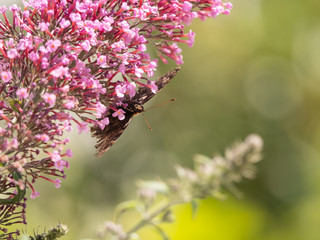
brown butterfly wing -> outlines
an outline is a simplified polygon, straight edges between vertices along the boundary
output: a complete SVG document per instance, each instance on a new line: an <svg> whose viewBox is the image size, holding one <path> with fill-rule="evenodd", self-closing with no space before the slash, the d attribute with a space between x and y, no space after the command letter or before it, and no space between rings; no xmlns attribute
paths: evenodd
<svg viewBox="0 0 320 240"><path fill-rule="evenodd" d="M135 113L127 111L126 110L125 117L126 118L120 121L117 117L112 117L112 113L110 113L106 116L109 118L109 124L105 126L105 127L102 131L99 127L95 127L91 128L92 136L98 138L97 143L95 146L96 150L97 148L97 153L94 155L97 157L101 157L115 142L121 135L125 129L128 125Z"/></svg>
<svg viewBox="0 0 320 240"><path fill-rule="evenodd" d="M130 99L127 95L122 102L128 104L128 109L123 109L125 112L125 119L120 120L116 117L111 116L113 112L112 110L106 115L109 119L109 124L105 126L105 127L102 131L98 126L91 128L92 136L98 139L97 143L95 146L97 150L96 157L101 157L116 141L121 135L125 129L128 125L134 115L138 113L133 106L137 104L142 106L154 96L157 94L153 93L149 87L141 87L137 92L134 97ZM156 83L158 87L158 92L177 74L180 68L175 68L175 70L171 71L160 77Z"/></svg>
<svg viewBox="0 0 320 240"><path fill-rule="evenodd" d="M167 84L172 80L175 75L179 72L180 68L181 67L178 67L173 70L165 74L159 78L156 82L158 89L157 93L153 93L149 87L143 87L139 89L134 97L130 100L128 100L128 101L137 103L141 105L143 105L153 97Z"/></svg>

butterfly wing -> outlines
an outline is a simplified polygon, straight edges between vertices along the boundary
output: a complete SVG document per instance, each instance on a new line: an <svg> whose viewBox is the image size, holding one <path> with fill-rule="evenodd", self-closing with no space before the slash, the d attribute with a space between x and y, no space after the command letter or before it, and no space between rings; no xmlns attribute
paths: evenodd
<svg viewBox="0 0 320 240"><path fill-rule="evenodd" d="M132 110L124 109L125 113L125 119L120 120L116 117L112 117L112 112L110 112L106 115L109 119L109 124L105 126L105 127L102 131L98 126L91 128L92 136L98 139L97 143L95 146L97 150L96 157L101 157L116 141L122 134L134 115L139 113ZM134 97L130 99L127 95L123 101L123 102L131 106L136 103L136 104L143 105L153 97L157 94L153 92L149 87L141 87L137 92ZM177 74L180 68L175 68L174 70L167 73L159 78L156 84L158 88L158 92Z"/></svg>
<svg viewBox="0 0 320 240"><path fill-rule="evenodd" d="M155 94L149 87L143 87L139 89L135 95L130 101L133 102L140 103L138 104L143 105L153 97L167 84L172 80L175 75L179 72L180 68L181 67L178 67L173 70L165 74L159 78L156 82L157 88L158 86L158 90Z"/></svg>
<svg viewBox="0 0 320 240"><path fill-rule="evenodd" d="M117 117L111 117L112 113L110 113L106 116L109 118L109 124L105 126L105 127L102 131L99 127L95 127L91 128L92 136L98 138L97 143L95 146L96 150L97 148L97 153L94 155L97 157L101 157L116 141L121 135L128 125L134 115L134 113L129 111L125 113L126 118L120 121Z"/></svg>

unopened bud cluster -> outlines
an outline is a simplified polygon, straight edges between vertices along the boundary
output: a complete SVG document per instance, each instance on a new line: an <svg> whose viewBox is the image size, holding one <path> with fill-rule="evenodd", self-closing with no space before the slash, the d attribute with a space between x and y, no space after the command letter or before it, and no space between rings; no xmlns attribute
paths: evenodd
<svg viewBox="0 0 320 240"><path fill-rule="evenodd" d="M98 238L102 240L109 240L113 239L122 240L130 240L134 236L139 236L138 230L147 226L153 226L165 240L166 238L164 232L159 224L166 222L172 222L174 218L172 211L172 207L179 204L192 202L194 206L197 199L203 199L209 197L221 198L225 196L223 192L225 188L233 193L240 194L235 185L245 178L252 179L256 170L255 165L262 157L263 141L261 137L255 134L251 134L242 142L238 142L232 147L226 150L224 156L216 156L212 158L202 155L196 155L194 160L195 164L193 169L187 168L180 166L176 166L177 177L164 181L160 180L150 181L140 181L137 183L138 187L138 199L123 203L118 206L115 223L108 222L108 225L104 226L100 232ZM119 222L120 216L127 211L137 211L140 215L140 220L130 229L125 232Z"/></svg>

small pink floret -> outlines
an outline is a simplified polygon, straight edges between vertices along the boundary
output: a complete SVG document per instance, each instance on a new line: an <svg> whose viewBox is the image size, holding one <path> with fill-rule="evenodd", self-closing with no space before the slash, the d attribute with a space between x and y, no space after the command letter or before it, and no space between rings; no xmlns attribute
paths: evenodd
<svg viewBox="0 0 320 240"><path fill-rule="evenodd" d="M101 130L102 130L106 127L105 126L109 124L109 118L107 117L102 120L97 122L98 125Z"/></svg>
<svg viewBox="0 0 320 240"><path fill-rule="evenodd" d="M56 188L60 188L61 186L61 180L60 179L56 179L54 182L54 184Z"/></svg>
<svg viewBox="0 0 320 240"><path fill-rule="evenodd" d="M61 41L57 39L55 40L48 40L46 44L46 45L48 52L52 52L51 53L55 52L58 48L59 47L61 46Z"/></svg>
<svg viewBox="0 0 320 240"><path fill-rule="evenodd" d="M192 4L190 2L186 1L185 1L182 7L183 11L187 12L191 12L190 11L192 8Z"/></svg>
<svg viewBox="0 0 320 240"><path fill-rule="evenodd" d="M18 55L18 53L16 49L10 49L7 53L8 58L13 59L17 57Z"/></svg>
<svg viewBox="0 0 320 240"><path fill-rule="evenodd" d="M42 95L44 96L43 97L44 101L50 105L50 107L53 107L55 105L56 99L56 95L54 94L46 93Z"/></svg>
<svg viewBox="0 0 320 240"><path fill-rule="evenodd" d="M72 157L73 155L73 153L71 149L67 149L65 155L68 157Z"/></svg>
<svg viewBox="0 0 320 240"><path fill-rule="evenodd" d="M27 99L29 95L29 94L26 88L21 88L17 90L16 93L18 97L20 100L23 99Z"/></svg>
<svg viewBox="0 0 320 240"><path fill-rule="evenodd" d="M87 125L89 124L86 122L82 122L78 124L77 123L78 132L80 135L83 131L85 133L89 132L89 127Z"/></svg>
<svg viewBox="0 0 320 240"><path fill-rule="evenodd" d="M6 83L8 82L12 79L12 75L10 71L3 71L2 73L1 71L1 75L0 73L2 81Z"/></svg>
<svg viewBox="0 0 320 240"><path fill-rule="evenodd" d="M115 111L112 115L114 117L118 117L119 120L124 120L125 118L125 114L124 116L125 112L125 111L121 109L119 109Z"/></svg>
<svg viewBox="0 0 320 240"><path fill-rule="evenodd" d="M50 140L49 136L46 134L38 134L40 135L36 135L36 138L40 140L40 141L47 142Z"/></svg>
<svg viewBox="0 0 320 240"><path fill-rule="evenodd" d="M150 88L153 93L156 94L158 90L158 86L156 85L155 81L152 81L150 85Z"/></svg>
<svg viewBox="0 0 320 240"><path fill-rule="evenodd" d="M144 73L143 69L139 68L135 68L135 75L139 78L141 78L143 73Z"/></svg>
<svg viewBox="0 0 320 240"><path fill-rule="evenodd" d="M40 194L38 194L40 193L35 191L31 193L30 198L33 199L37 198Z"/></svg>
<svg viewBox="0 0 320 240"><path fill-rule="evenodd" d="M91 49L91 45L89 41L87 40L84 41L80 44L81 48L87 52Z"/></svg>
<svg viewBox="0 0 320 240"><path fill-rule="evenodd" d="M62 160L59 160L54 162L55 168L59 170L60 171L62 171L67 165L67 161L60 159Z"/></svg>
<svg viewBox="0 0 320 240"><path fill-rule="evenodd" d="M101 67L107 67L106 61L107 59L105 55L101 55L97 58L97 62L100 66Z"/></svg>
<svg viewBox="0 0 320 240"><path fill-rule="evenodd" d="M53 162L60 161L61 160L61 156L59 152L58 151L54 151L49 155L51 155L51 159Z"/></svg>
<svg viewBox="0 0 320 240"><path fill-rule="evenodd" d="M72 100L68 100L67 102L63 104L64 107L68 109L73 109L75 106L75 102Z"/></svg>

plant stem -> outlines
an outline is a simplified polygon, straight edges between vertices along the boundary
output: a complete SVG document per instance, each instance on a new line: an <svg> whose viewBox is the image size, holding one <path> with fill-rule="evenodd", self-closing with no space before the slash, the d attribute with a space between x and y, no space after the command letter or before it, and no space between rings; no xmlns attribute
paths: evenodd
<svg viewBox="0 0 320 240"><path fill-rule="evenodd" d="M147 217L143 219L135 225L132 229L127 232L127 237L124 239L127 240L130 235L131 234L137 231L141 228L149 223L150 223L150 221L161 213L165 211L173 206L182 203L186 203L183 201L178 201L174 202L170 202L164 205L163 206L156 210Z"/></svg>

